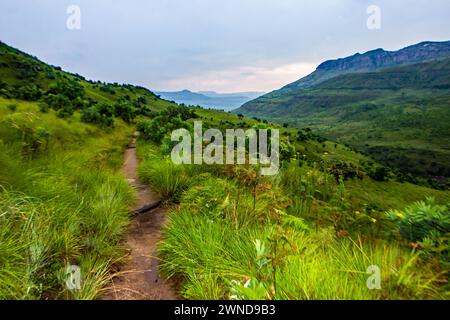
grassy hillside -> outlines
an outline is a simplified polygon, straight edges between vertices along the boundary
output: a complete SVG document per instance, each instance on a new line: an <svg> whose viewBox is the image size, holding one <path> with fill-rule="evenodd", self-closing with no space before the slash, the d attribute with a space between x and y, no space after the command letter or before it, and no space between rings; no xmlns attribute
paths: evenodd
<svg viewBox="0 0 450 320"><path fill-rule="evenodd" d="M132 200L132 192L118 171L121 165L123 146L128 143L132 128L118 121L114 129L104 130L80 122L78 113L66 120L59 118L54 111L42 114L37 103L0 99L0 220L0 299L94 299L108 282L110 268L126 256L119 243L129 225L128 206ZM80 266L83 279L81 290L69 291L64 284L67 277L65 267L70 264ZM13 111L9 107L12 102L16 107Z"/></svg>
<svg viewBox="0 0 450 320"><path fill-rule="evenodd" d="M384 164L410 174L426 177L450 177L450 128L449 95L450 79L450 58L437 61L387 69L375 72L342 75L323 82L310 88L274 98L261 99L255 103L247 105L236 111L247 116L254 116L301 128L309 127L316 133L350 146ZM446 178L436 178L441 182L446 183Z"/></svg>
<svg viewBox="0 0 450 320"><path fill-rule="evenodd" d="M130 142L134 117L148 115L174 105L158 98L146 89L128 85L109 84L87 81L81 76L69 74L56 67L49 66L33 57L0 43L0 264L0 299L94 299L100 296L105 287L109 285L111 270L126 257L121 242L131 221L128 214L133 198L133 192L120 172L124 146ZM78 265L81 269L81 290L67 290L67 265Z"/></svg>
<svg viewBox="0 0 450 320"><path fill-rule="evenodd" d="M100 102L114 103L125 102L140 111L132 110L137 113L142 113L161 110L174 104L158 98L155 94L145 88L126 84L109 84L98 81L88 81L80 75L67 73L60 68L48 65L29 55L0 42L0 96L33 101L40 101L44 100L60 109L65 110L60 115L69 114L76 109L81 109L92 106ZM64 97L68 98L68 102Z"/></svg>

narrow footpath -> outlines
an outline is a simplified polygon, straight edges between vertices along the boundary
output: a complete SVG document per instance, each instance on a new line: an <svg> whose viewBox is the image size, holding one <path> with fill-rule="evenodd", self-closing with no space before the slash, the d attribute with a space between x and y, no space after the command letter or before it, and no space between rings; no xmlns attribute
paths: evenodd
<svg viewBox="0 0 450 320"><path fill-rule="evenodd" d="M158 267L159 261L156 256L156 247L161 235L161 231L166 219L167 209L162 206L149 212L136 216L133 221L133 225L125 240L129 255L127 263L121 267L120 271L113 277L113 283L108 291L103 298L105 300L174 300L178 299L174 284L159 277ZM123 166L123 173L131 185L136 189L137 195L135 208L140 208L146 205L157 201L158 197L148 186L140 183L138 177L138 161L136 153L136 139L134 138L132 143L128 147L125 153L125 158Z"/></svg>

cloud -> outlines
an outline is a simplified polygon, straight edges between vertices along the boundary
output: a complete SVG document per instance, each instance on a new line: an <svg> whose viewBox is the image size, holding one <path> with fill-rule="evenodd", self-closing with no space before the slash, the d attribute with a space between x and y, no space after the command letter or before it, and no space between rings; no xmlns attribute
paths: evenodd
<svg viewBox="0 0 450 320"><path fill-rule="evenodd" d="M255 91L261 91L268 92L281 87L287 83L292 82L314 71L317 65L310 63L297 63L278 66L273 68L263 67L255 67L247 66L206 72L161 82L158 89L171 90L177 90L180 88L188 88L192 90L200 91L206 88L217 91L222 92Z"/></svg>
<svg viewBox="0 0 450 320"><path fill-rule="evenodd" d="M299 78L322 61L382 47L391 50L425 40L448 40L450 27L450 6L447 0L379 0L375 1L382 11L382 30L372 31L366 28L367 15L366 9L374 1L364 0L277 0L113 0L44 0L0 0L0 39L5 42L37 56L47 62L96 80L131 83L159 89L192 89L228 91L233 90L272 90ZM66 28L67 6L77 4L81 9L81 30L71 31Z"/></svg>

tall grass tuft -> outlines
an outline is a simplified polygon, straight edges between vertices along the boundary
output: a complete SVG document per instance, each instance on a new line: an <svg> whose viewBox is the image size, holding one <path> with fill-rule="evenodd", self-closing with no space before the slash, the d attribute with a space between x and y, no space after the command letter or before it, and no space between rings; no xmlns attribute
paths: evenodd
<svg viewBox="0 0 450 320"><path fill-rule="evenodd" d="M140 166L139 173L141 180L145 183L149 183L152 187L162 198L162 199L170 202L174 202L178 201L181 194L189 185L189 178L185 171L184 167L181 165L175 165L169 160L147 160Z"/></svg>

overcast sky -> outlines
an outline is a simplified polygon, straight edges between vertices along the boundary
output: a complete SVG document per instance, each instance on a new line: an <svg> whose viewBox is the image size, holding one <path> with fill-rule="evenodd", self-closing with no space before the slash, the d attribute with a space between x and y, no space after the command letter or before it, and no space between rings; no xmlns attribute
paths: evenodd
<svg viewBox="0 0 450 320"><path fill-rule="evenodd" d="M25 0L0 0L0 40L36 56L48 63L61 66L68 71L79 73L91 79L113 82L139 84L154 90L213 90L221 92L252 91L270 91L298 79L314 70L317 65L324 60L341 57L381 47L391 51L425 40L450 40L450 0L269 0ZM381 10L381 30L369 30L366 25L369 15L365 12L370 4L378 5ZM67 8L71 4L78 5L81 10L81 30L69 30L66 25L68 17Z"/></svg>

